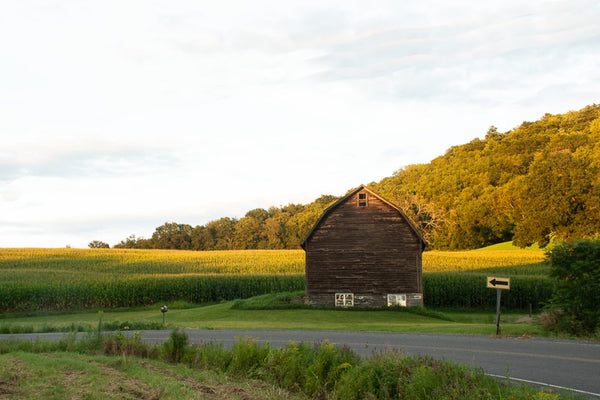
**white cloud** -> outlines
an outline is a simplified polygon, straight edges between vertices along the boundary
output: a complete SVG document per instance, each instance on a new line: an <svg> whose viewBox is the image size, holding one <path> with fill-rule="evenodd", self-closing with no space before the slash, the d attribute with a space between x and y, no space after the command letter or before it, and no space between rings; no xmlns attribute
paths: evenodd
<svg viewBox="0 0 600 400"><path fill-rule="evenodd" d="M166 221L200 224L222 216L240 216L252 208L310 201L324 193L339 194L354 186L383 178L404 165L431 160L452 145L483 136L492 123L502 132L547 113L565 112L595 102L600 91L600 31L597 26L600 8L596 1L416 2L379 1L373 4L357 1L248 2L228 1L211 4L192 1L157 2L139 1L58 1L54 3L27 1L6 3L0 16L0 171L0 246L22 245L39 246L85 245L94 239L115 243L129 235L150 236L154 228Z"/></svg>

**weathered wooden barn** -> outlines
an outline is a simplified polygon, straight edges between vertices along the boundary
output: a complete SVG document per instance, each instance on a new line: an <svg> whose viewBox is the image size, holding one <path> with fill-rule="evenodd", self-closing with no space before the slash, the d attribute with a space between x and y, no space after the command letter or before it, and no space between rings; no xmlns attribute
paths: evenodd
<svg viewBox="0 0 600 400"><path fill-rule="evenodd" d="M422 255L426 242L401 209L383 198L362 184L326 209L301 244L306 256L306 291L305 302L312 305L327 306L365 306L370 307L401 306L422 306Z"/></svg>

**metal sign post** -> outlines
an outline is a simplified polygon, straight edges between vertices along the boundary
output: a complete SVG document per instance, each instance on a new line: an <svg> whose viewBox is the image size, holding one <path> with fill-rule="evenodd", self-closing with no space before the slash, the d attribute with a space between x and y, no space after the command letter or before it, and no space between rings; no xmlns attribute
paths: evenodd
<svg viewBox="0 0 600 400"><path fill-rule="evenodd" d="M500 335L500 320L501 300L501 296L502 290L510 290L510 278L491 277L487 277L487 288L495 288L497 291L497 296L496 319L496 335Z"/></svg>
<svg viewBox="0 0 600 400"><path fill-rule="evenodd" d="M496 335L500 335L500 327L501 299L501 295L502 291L501 289L497 289L497 298L496 317Z"/></svg>
<svg viewBox="0 0 600 400"><path fill-rule="evenodd" d="M168 310L168 307L166 305L162 305L160 309L162 314L163 320L163 328L165 324L165 314Z"/></svg>

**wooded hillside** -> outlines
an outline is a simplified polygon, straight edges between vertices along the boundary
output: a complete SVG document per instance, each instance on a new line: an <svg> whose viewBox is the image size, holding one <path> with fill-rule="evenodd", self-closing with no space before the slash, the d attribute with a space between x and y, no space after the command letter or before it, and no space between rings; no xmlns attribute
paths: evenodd
<svg viewBox="0 0 600 400"><path fill-rule="evenodd" d="M470 249L510 240L521 246L537 243L544 247L552 239L600 238L600 105L590 105L581 110L558 115L545 114L539 121L522 123L518 128L501 134L493 125L482 140L477 138L466 144L451 147L446 153L427 164L410 165L397 171L392 175L368 186L385 198L399 205L420 229L432 248L447 249ZM194 228L187 224L165 223L148 239L129 237L115 247L123 247L206 250L211 249L269 249L298 248L301 241L327 206L338 198L333 196L323 196L308 205L290 204L286 206L251 210L240 220L225 217Z"/></svg>
<svg viewBox="0 0 600 400"><path fill-rule="evenodd" d="M509 240L521 246L537 243L543 246L553 239L598 238L600 234L600 105L591 105L581 110L560 115L545 114L538 122L525 122L515 129L501 134L492 126L483 140L475 139L466 144L452 147L443 155L426 164L410 165L377 183L370 185L378 193L401 206L421 229L432 246L438 248L460 249L475 248Z"/></svg>

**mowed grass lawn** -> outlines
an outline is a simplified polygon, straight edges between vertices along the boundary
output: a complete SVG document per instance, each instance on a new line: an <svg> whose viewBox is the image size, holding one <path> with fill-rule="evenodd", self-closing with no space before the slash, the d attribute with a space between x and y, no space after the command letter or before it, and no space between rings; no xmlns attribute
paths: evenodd
<svg viewBox="0 0 600 400"><path fill-rule="evenodd" d="M465 334L495 334L495 310L470 312L466 311L425 311L421 314L404 310L350 310L328 309L296 309L260 310L232 309L233 302L226 302L221 304L180 309L170 308L165 317L165 328L201 329L290 329L377 331L446 333ZM158 306L124 310L109 310L62 314L56 313L42 315L22 316L14 315L8 318L0 319L0 331L6 332L10 329L15 332L39 332L49 330L68 330L72 327L96 330L100 317L106 326L119 326L124 329L135 330L136 326L150 326L162 323L162 315ZM502 335L543 335L541 327L534 323L517 323L525 314L511 313L502 315L501 323Z"/></svg>

